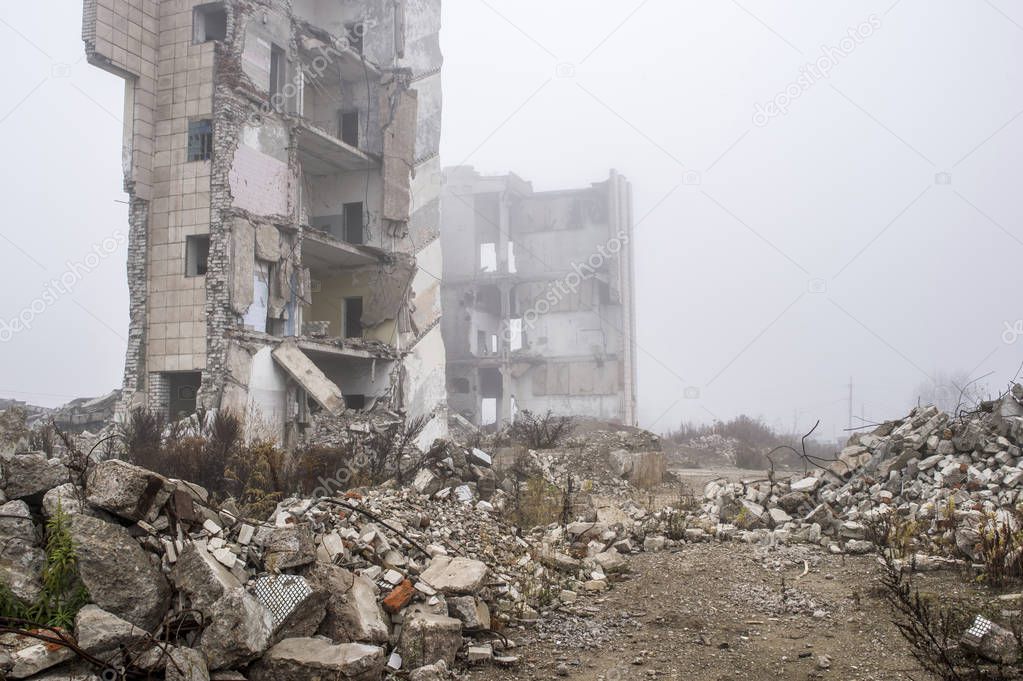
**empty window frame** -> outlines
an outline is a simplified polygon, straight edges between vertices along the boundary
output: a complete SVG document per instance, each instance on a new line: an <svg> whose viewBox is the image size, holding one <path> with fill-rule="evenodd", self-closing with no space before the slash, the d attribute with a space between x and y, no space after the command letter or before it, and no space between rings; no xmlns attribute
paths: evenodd
<svg viewBox="0 0 1023 681"><path fill-rule="evenodd" d="M287 70L287 61L285 49L273 43L271 47L269 77L269 91L271 99L271 104L275 109L280 110L284 109L283 94Z"/></svg>
<svg viewBox="0 0 1023 681"><path fill-rule="evenodd" d="M508 321L509 328L508 333L509 351L514 352L521 350L524 345L524 330L522 318L513 318Z"/></svg>
<svg viewBox="0 0 1023 681"><path fill-rule="evenodd" d="M198 44L218 40L225 40L227 33L227 13L223 3L217 2L196 6L193 11L193 43Z"/></svg>
<svg viewBox="0 0 1023 681"><path fill-rule="evenodd" d="M356 410L360 411L365 409L367 404L366 394L345 394L344 397L345 404L347 409Z"/></svg>
<svg viewBox="0 0 1023 681"><path fill-rule="evenodd" d="M470 391L470 382L468 378L462 377L455 378L452 378L449 384L449 391L456 394L468 394Z"/></svg>
<svg viewBox="0 0 1023 681"><path fill-rule="evenodd" d="M339 124L339 137L344 143L357 148L359 147L360 129L360 115L358 111L353 111L349 112L341 112Z"/></svg>
<svg viewBox="0 0 1023 681"><path fill-rule="evenodd" d="M188 122L188 135L187 156L188 162L205 161L212 159L213 147L213 124L211 118Z"/></svg>
<svg viewBox="0 0 1023 681"><path fill-rule="evenodd" d="M169 373L163 374L169 388L168 416L176 421L190 416L196 412L197 404L197 395L201 385L201 372L183 372L179 373Z"/></svg>
<svg viewBox="0 0 1023 681"><path fill-rule="evenodd" d="M210 247L210 235L192 235L186 237L185 262L185 275L188 277L202 276L208 273L208 259Z"/></svg>
<svg viewBox="0 0 1023 681"><path fill-rule="evenodd" d="M508 242L508 252L507 271L510 273L517 273L517 268L515 252L515 242Z"/></svg>
<svg viewBox="0 0 1023 681"><path fill-rule="evenodd" d="M482 272L497 272L497 254L496 243L490 243L482 243L479 247L479 267Z"/></svg>
<svg viewBox="0 0 1023 681"><path fill-rule="evenodd" d="M353 244L363 244L365 236L364 233L364 207L363 202L343 203L344 241Z"/></svg>
<svg viewBox="0 0 1023 681"><path fill-rule="evenodd" d="M362 315L363 315L363 297L346 297L344 300L344 334L345 338L359 338L363 337Z"/></svg>

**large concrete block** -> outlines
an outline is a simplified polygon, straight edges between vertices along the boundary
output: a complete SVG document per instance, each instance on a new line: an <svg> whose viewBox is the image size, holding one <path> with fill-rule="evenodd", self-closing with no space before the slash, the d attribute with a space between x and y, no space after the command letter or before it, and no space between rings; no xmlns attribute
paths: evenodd
<svg viewBox="0 0 1023 681"><path fill-rule="evenodd" d="M482 562L471 559L458 557L454 558L438 555L433 558L427 570L422 573L421 579L437 590L447 595L474 595L483 587L488 571L487 566Z"/></svg>
<svg viewBox="0 0 1023 681"><path fill-rule="evenodd" d="M407 669L414 669L443 660L449 665L454 662L456 655L462 644L461 630L462 624L459 620L446 616L417 612L409 617L405 622L399 644L399 651Z"/></svg>
<svg viewBox="0 0 1023 681"><path fill-rule="evenodd" d="M174 586L189 599L191 606L209 617L214 604L229 590L238 588L243 585L232 572L212 556L202 544L194 543L186 546L180 554L176 563L170 572L169 577Z"/></svg>
<svg viewBox="0 0 1023 681"><path fill-rule="evenodd" d="M86 515L74 515L70 523L71 536L77 550L79 573L92 601L103 609L148 631L154 631L169 607L171 589L163 574L137 542L124 528Z"/></svg>
<svg viewBox="0 0 1023 681"><path fill-rule="evenodd" d="M258 657L269 647L273 630L272 614L256 598L242 589L233 589L226 593L212 608L211 622L201 636L200 648L206 656L209 669L213 671L244 665Z"/></svg>
<svg viewBox="0 0 1023 681"><path fill-rule="evenodd" d="M268 651L250 670L251 681L306 681L334 679L354 681L378 681L383 675L385 660L384 651L381 647L355 643L336 644L321 638L290 638L283 640Z"/></svg>
<svg viewBox="0 0 1023 681"><path fill-rule="evenodd" d="M155 520L163 506L175 489L168 479L156 473L120 460L112 459L97 464L88 477L86 488L86 499L91 505L132 521L144 520L149 521Z"/></svg>

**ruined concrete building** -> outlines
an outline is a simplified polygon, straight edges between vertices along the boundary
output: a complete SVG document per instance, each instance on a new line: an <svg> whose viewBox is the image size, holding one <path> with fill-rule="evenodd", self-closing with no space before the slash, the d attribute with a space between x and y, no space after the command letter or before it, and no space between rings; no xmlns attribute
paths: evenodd
<svg viewBox="0 0 1023 681"><path fill-rule="evenodd" d="M444 416L444 351L440 332L439 147L441 105L440 0L85 0L83 35L89 62L126 80L124 170L130 201L129 291L130 327L121 410L143 403L174 418L199 407L229 408L288 444L301 440L318 418L377 408Z"/></svg>
<svg viewBox="0 0 1023 681"><path fill-rule="evenodd" d="M444 309L443 333L447 352L448 405L478 426L510 422L517 410L587 416L633 425L636 420L636 363L631 184L614 171L607 180L579 190L537 192L517 175L484 176L467 166L446 169L443 197Z"/></svg>

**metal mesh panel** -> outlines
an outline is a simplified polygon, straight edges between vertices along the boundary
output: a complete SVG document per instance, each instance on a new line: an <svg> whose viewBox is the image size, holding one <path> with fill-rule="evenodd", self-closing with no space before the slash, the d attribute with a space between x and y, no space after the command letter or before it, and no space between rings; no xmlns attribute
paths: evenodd
<svg viewBox="0 0 1023 681"><path fill-rule="evenodd" d="M256 598L271 612L275 628L283 623L312 592L311 588L304 578L294 575L268 575L254 579L252 585L252 591Z"/></svg>

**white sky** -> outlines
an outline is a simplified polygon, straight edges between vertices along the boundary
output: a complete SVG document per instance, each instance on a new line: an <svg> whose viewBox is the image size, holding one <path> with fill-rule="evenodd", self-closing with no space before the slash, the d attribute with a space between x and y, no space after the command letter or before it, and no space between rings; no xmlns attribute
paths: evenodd
<svg viewBox="0 0 1023 681"><path fill-rule="evenodd" d="M445 91L444 164L470 163L485 172L514 171L541 189L587 185L616 168L634 182L637 219L641 417L644 425L661 431L680 422L749 413L785 429L823 419L822 435L839 435L847 420L847 383L853 378L855 412L873 420L900 416L913 401L916 386L938 371L966 371L998 390L1015 374L1023 357L1023 341L1005 343L1005 327L1023 319L1019 279L1023 240L1023 203L1019 202L1023 128L1023 8L1009 0L789 1L629 0L618 4L572 0L447 0L444 13ZM109 237L128 233L120 166L121 81L87 65L82 58L80 2L56 0L44 3L7 3L0 8L0 52L8 65L0 125L8 156L0 189L8 217L0 226L0 395L51 405L119 386L128 324L123 242L33 318L32 328L9 337L1 326L41 297L46 286ZM831 75L803 89L786 114L754 126L754 110L796 82L801 71L873 15L876 29L845 55L833 56ZM684 399L685 387L699 388L699 399ZM940 172L951 174L951 185L934 182Z"/></svg>

